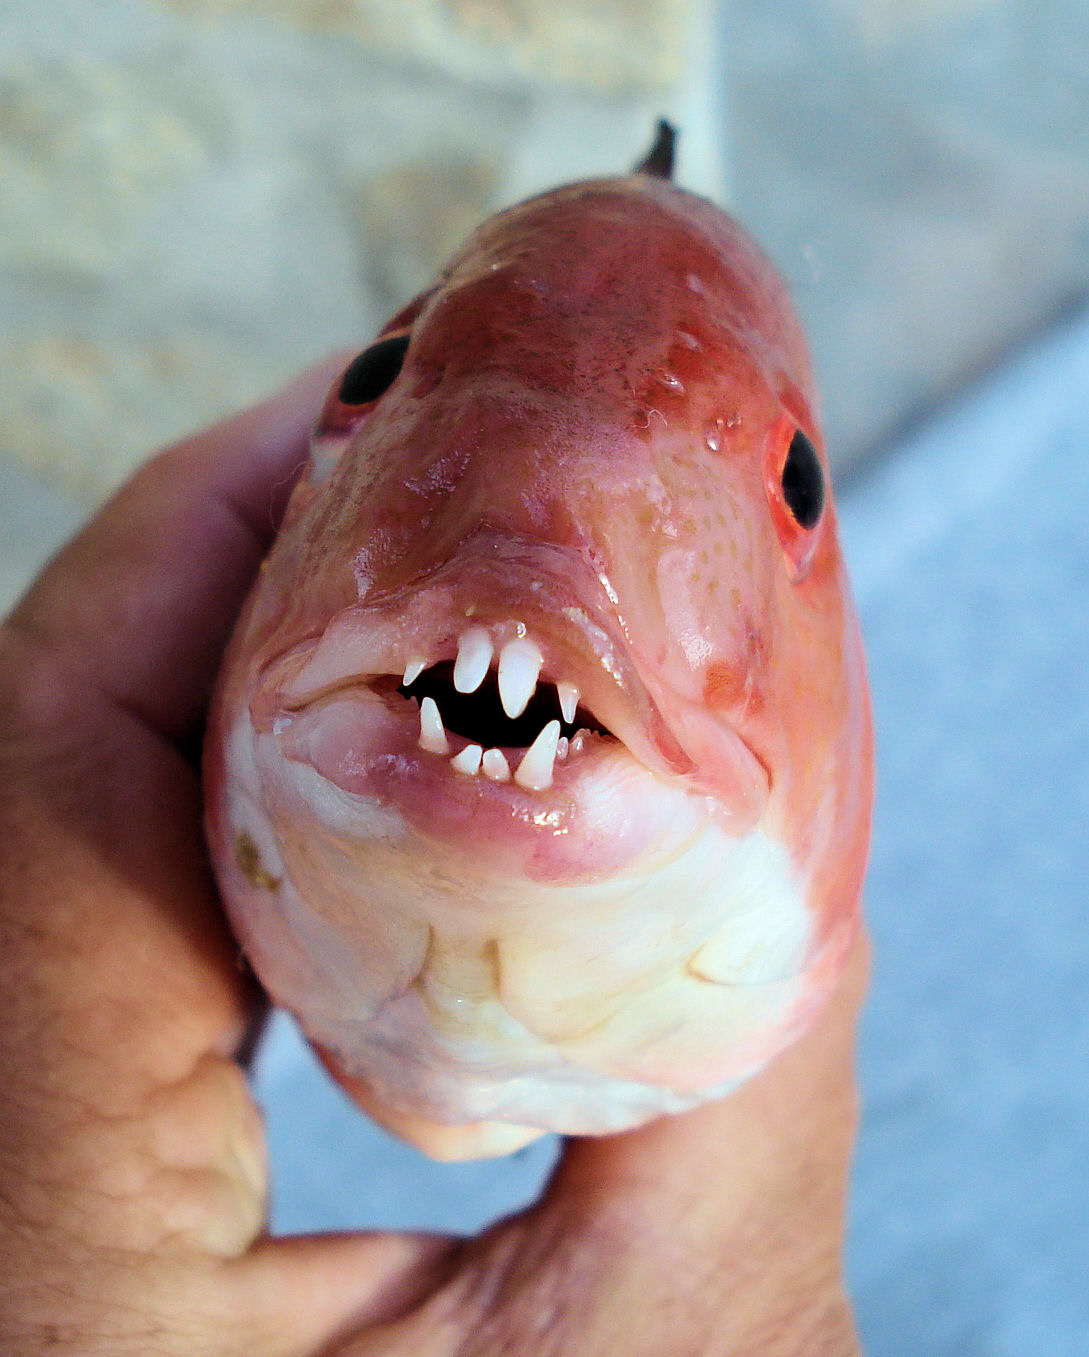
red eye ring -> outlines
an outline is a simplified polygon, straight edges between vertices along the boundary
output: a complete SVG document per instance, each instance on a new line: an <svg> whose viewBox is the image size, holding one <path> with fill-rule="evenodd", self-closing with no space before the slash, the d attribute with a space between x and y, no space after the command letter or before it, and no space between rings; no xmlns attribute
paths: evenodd
<svg viewBox="0 0 1089 1357"><path fill-rule="evenodd" d="M794 420L784 416L775 426L769 437L765 465L765 487L776 531L789 564L791 577L797 583L808 573L820 535L827 499L827 474L815 442Z"/></svg>

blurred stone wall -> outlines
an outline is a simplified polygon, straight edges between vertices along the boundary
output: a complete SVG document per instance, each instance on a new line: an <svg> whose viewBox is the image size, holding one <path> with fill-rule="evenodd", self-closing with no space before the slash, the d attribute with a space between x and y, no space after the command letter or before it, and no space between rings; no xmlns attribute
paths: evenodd
<svg viewBox="0 0 1089 1357"><path fill-rule="evenodd" d="M832 457L841 468L1089 287L1089 3L1079 0L597 0L157 0L0 0L0 529L38 476L79 504L92 503L153 447L259 394L330 347L363 343L478 220L496 207L569 178L624 169L642 152L655 117L667 113L682 125L680 181L733 206L775 258L795 290L815 352ZM4 497L16 462L33 480Z"/></svg>
<svg viewBox="0 0 1089 1357"><path fill-rule="evenodd" d="M722 196L708 25L711 6L700 0L607 0L591 7L561 0L54 0L5 0L0 7L0 452L52 478L77 499L91 503L155 446L259 394L333 346L363 344L388 313L413 294L468 231L495 207L570 177L624 171L645 149L656 117L666 112L694 130L682 150L686 182Z"/></svg>

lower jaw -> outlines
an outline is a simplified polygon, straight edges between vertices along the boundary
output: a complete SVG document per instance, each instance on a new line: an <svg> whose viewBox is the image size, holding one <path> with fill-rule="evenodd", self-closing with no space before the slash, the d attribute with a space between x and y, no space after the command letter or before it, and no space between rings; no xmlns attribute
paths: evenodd
<svg viewBox="0 0 1089 1357"><path fill-rule="evenodd" d="M630 870L646 870L648 851L658 859L681 845L707 816L708 800L649 772L612 738L589 737L582 750L555 764L549 788L529 790L512 781L493 781L481 773L458 772L450 760L468 741L454 737L446 756L419 748L416 723L365 691L352 690L282 720L273 735L282 758L311 768L340 791L393 812L411 835L446 851L461 852L485 870L557 884L599 880Z"/></svg>
<svg viewBox="0 0 1089 1357"><path fill-rule="evenodd" d="M353 1101L376 1122L432 1158L449 1162L506 1156L547 1135L612 1135L636 1129L659 1117L681 1113L728 1095L770 1061L787 1042L770 1039L765 1058L733 1076L699 1091L682 1095L662 1087L595 1076L593 1094L575 1102L549 1069L540 1076L538 1098L526 1097L526 1081L522 1079L518 1097L522 1103L510 1121L499 1115L474 1117L464 1082L445 1099L433 1086L429 1095L407 1105L402 1092L385 1093L383 1086L388 1083L380 1063L368 1077L350 1073L344 1063L317 1041L312 1045L330 1075ZM392 1073L395 1083L402 1082L405 1070L395 1052ZM501 1104L505 1100L501 1094L484 1100Z"/></svg>

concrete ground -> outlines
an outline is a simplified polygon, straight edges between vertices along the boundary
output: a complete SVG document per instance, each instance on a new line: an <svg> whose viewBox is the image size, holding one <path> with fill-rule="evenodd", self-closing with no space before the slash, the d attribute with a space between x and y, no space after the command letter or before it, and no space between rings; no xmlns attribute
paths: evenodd
<svg viewBox="0 0 1089 1357"><path fill-rule="evenodd" d="M863 1029L861 1066L866 1108L855 1177L849 1246L850 1280L869 1357L1025 1357L1085 1357L1089 1340L1089 606L1089 314L1069 322L911 434L840 491L844 535L867 636L879 735L880 788L867 901L876 950L874 986ZM495 1164L438 1166L391 1140L350 1109L314 1065L286 1020L278 1018L261 1056L257 1084L269 1114L275 1190L276 1228L404 1225L470 1231L534 1195L557 1149L549 1142ZM0 586L7 596L75 521L35 483L6 471L0 489Z"/></svg>

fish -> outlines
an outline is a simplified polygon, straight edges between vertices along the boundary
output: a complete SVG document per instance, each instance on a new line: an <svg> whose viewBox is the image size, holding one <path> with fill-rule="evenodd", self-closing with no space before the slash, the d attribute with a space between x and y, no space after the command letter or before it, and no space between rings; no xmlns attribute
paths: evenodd
<svg viewBox="0 0 1089 1357"><path fill-rule="evenodd" d="M207 843L238 944L272 1000L293 1014L326 1068L363 1110L398 1136L439 1160L505 1155L544 1134L609 1135L726 1095L804 1033L836 985L859 924L873 794L873 743L864 656L840 547L807 345L784 283L739 221L671 180L672 130L662 126L651 152L633 173L570 183L501 211L476 230L432 285L396 313L332 384L282 525L229 643L209 718L204 758Z"/></svg>

